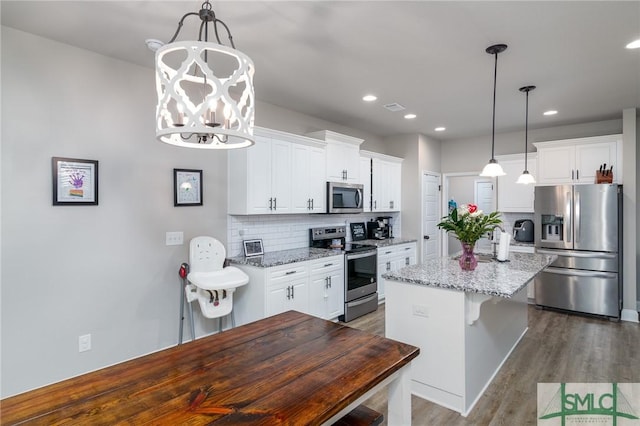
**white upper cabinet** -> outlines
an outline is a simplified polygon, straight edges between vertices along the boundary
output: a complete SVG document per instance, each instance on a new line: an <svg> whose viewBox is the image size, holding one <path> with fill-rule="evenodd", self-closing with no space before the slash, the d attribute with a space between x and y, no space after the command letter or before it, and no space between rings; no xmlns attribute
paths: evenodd
<svg viewBox="0 0 640 426"><path fill-rule="evenodd" d="M293 144L293 154L292 169L293 173L291 181L292 189L293 206L292 213L325 213L326 205L325 149L321 147L298 144Z"/></svg>
<svg viewBox="0 0 640 426"><path fill-rule="evenodd" d="M496 156L497 160L502 167L506 174L497 178L497 210L501 212L515 212L517 213L528 212L534 213L534 191L535 185L531 185L517 184L516 181L525 169L524 153L512 155ZM538 181L538 177L536 163L537 153L528 153L528 160L527 165L529 173Z"/></svg>
<svg viewBox="0 0 640 426"><path fill-rule="evenodd" d="M326 150L326 176L328 181L339 181L351 183L361 183L360 174L360 157L359 148L364 140L344 135L326 130L306 134L308 137L319 139L327 143Z"/></svg>
<svg viewBox="0 0 640 426"><path fill-rule="evenodd" d="M545 185L564 184L568 183L585 184L596 183L596 173L602 164L606 164L607 171L613 165L613 182L622 184L622 134L611 135L535 143L538 153L537 165L538 169L537 185Z"/></svg>
<svg viewBox="0 0 640 426"><path fill-rule="evenodd" d="M325 212L325 196L324 143L309 138L261 128L255 128L256 143L249 148L232 150L228 152L228 214L246 215L261 214L314 213Z"/></svg>
<svg viewBox="0 0 640 426"><path fill-rule="evenodd" d="M401 179L402 171L401 158L394 157L367 151L361 151L361 155L365 156L372 159L371 172L371 197L372 201L371 206L373 212L392 212L401 210L401 192L402 184Z"/></svg>
<svg viewBox="0 0 640 426"><path fill-rule="evenodd" d="M371 212L371 184L371 164L372 160L371 157L365 156L360 156L360 176L361 182L364 186L363 195L364 200L363 207L363 212Z"/></svg>

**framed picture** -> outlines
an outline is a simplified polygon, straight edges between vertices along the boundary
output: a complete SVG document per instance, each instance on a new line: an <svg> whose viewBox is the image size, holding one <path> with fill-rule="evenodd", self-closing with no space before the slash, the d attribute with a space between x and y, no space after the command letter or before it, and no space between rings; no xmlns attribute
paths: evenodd
<svg viewBox="0 0 640 426"><path fill-rule="evenodd" d="M90 160L56 157L52 157L52 178L53 186L52 190L53 198L53 205L98 205L98 161Z"/></svg>
<svg viewBox="0 0 640 426"><path fill-rule="evenodd" d="M255 239L253 240L244 240L243 242L245 257L264 255L262 240L260 239Z"/></svg>
<svg viewBox="0 0 640 426"><path fill-rule="evenodd" d="M174 206L203 206L203 201L202 174L202 170L180 169L174 169Z"/></svg>

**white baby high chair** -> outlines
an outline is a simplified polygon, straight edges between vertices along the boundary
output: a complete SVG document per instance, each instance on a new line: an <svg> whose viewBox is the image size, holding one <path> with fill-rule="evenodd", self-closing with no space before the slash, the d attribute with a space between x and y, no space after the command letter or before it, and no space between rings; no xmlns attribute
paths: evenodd
<svg viewBox="0 0 640 426"><path fill-rule="evenodd" d="M189 263L190 267L187 279L190 284L185 287L186 296L189 303L197 299L203 315L208 318L218 318L219 330L222 331L221 318L230 314L232 327L236 326L233 311L233 294L236 288L247 284L249 280L248 276L238 268L231 266L224 267L226 252L222 243L213 237L203 236L197 236L190 241Z"/></svg>

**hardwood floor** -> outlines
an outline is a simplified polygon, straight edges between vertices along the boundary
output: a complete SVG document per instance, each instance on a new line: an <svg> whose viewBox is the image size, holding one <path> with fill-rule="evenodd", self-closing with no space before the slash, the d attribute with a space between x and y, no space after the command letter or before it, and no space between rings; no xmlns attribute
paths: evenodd
<svg viewBox="0 0 640 426"><path fill-rule="evenodd" d="M461 425L535 425L537 406L537 382L640 382L640 324L625 322L613 322L606 320L537 309L529 305L529 329L467 418L462 417L458 413L417 397L412 396L412 414L413 424L418 426ZM384 305L380 305L377 311L349 322L348 326L384 336ZM386 413L387 394L384 389L364 404L375 410Z"/></svg>

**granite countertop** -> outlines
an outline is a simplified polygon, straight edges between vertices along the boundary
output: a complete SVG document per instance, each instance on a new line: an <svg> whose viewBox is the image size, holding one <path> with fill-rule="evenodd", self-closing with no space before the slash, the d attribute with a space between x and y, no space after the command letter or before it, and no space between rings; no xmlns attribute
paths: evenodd
<svg viewBox="0 0 640 426"><path fill-rule="evenodd" d="M395 237L393 238L380 240L378 239L368 239L364 240L354 241L356 243L375 246L379 248L408 243L415 242L418 240L414 239L400 238Z"/></svg>
<svg viewBox="0 0 640 426"><path fill-rule="evenodd" d="M385 279L415 284L480 294L509 298L525 287L527 283L533 279L535 275L547 266L554 260L555 256L527 253L510 252L509 257L509 262L492 261L488 262L479 262L474 271L461 271L458 261L452 257L428 260L421 264L408 266L382 275Z"/></svg>
<svg viewBox="0 0 640 426"><path fill-rule="evenodd" d="M532 242L520 242L513 239L511 239L510 244L510 245L514 246L529 247L534 247L534 243Z"/></svg>
<svg viewBox="0 0 640 426"><path fill-rule="evenodd" d="M263 255L250 257L240 256L225 259L231 264L247 265L264 268L318 259L343 254L342 250L335 250L305 247L303 248L269 252Z"/></svg>

